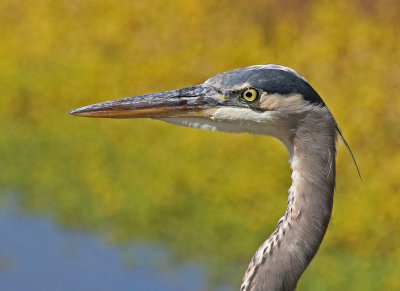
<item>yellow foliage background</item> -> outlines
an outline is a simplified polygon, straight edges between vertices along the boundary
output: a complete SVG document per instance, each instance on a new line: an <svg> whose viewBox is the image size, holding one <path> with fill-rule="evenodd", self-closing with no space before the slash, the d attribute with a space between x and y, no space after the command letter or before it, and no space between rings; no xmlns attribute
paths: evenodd
<svg viewBox="0 0 400 291"><path fill-rule="evenodd" d="M400 106L400 2L395 0L309 1L210 1L194 1L37 0L25 1L1 0L0 5L0 171L0 193L17 192L25 211L49 215L63 227L97 233L116 245L139 241L167 245L177 260L201 262L209 269L209 287L224 283L238 285L250 259L259 245L271 232L285 209L287 192L291 182L287 151L278 141L268 138L208 132L178 127L151 120L92 120L68 116L68 110L101 101L195 85L220 72L255 64L276 63L292 67L306 77L330 107L353 149L363 176L361 183L344 145L339 146L337 188L332 222L320 251L299 283L298 290L400 290L400 178L399 126Z"/></svg>

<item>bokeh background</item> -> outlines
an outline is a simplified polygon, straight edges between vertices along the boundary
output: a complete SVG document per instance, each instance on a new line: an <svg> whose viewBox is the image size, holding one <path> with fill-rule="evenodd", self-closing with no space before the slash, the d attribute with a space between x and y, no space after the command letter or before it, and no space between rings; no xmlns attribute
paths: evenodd
<svg viewBox="0 0 400 291"><path fill-rule="evenodd" d="M330 107L350 144L358 162L363 178L361 183L350 157L342 143L339 144L337 186L332 222L319 252L299 283L298 290L400 290L400 178L400 98L400 2L396 0L307 1L291 0L212 1L44 0L17 1L1 0L0 8L0 289L8 290L237 290L248 262L262 241L272 232L285 209L288 188L291 183L287 152L279 142L271 138L210 132L174 126L151 120L107 120L78 118L66 114L71 109L102 101L195 85L220 72L255 64L276 63L292 67L306 77Z"/></svg>

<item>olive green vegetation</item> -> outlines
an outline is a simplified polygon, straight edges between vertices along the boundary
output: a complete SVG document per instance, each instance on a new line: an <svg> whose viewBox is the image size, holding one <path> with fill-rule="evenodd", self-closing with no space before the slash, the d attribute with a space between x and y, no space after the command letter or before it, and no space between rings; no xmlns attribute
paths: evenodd
<svg viewBox="0 0 400 291"><path fill-rule="evenodd" d="M356 155L363 177L361 182L350 157L342 143L339 144L337 186L332 222L320 251L299 283L298 290L400 290L400 284L400 194L400 124L400 60L399 37L400 2L395 0L373 1L267 1L263 0L241 1L117 1L39 0L25 1L1 0L0 5L0 129L0 187L2 195L15 192L25 211L49 216L62 227L99 234L112 244L121 245L137 241L164 245L172 250L176 261L201 262L209 271L209 288L223 282L238 285L250 259L260 244L273 230L286 205L287 190L291 184L288 155L283 145L271 138L209 132L174 126L151 120L109 120L77 118L66 113L71 109L96 102L199 84L214 74L252 64L275 63L290 66L305 76L329 105Z"/></svg>

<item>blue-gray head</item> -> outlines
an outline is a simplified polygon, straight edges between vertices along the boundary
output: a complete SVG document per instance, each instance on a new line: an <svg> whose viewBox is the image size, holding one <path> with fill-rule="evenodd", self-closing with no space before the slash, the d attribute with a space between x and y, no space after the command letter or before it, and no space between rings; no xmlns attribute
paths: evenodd
<svg viewBox="0 0 400 291"><path fill-rule="evenodd" d="M114 100L87 106L71 111L73 115L102 118L149 118L162 120L170 123L202 129L240 133L245 132L252 134L274 136L283 141L290 151L290 146L297 127L307 113L327 115L333 120L332 125L340 136L349 150L355 163L353 155L331 113L319 95L303 77L295 71L287 67L273 64L251 66L226 72L213 76L201 85L169 91ZM318 123L314 127L318 129ZM316 121L320 117L316 116Z"/></svg>
<svg viewBox="0 0 400 291"><path fill-rule="evenodd" d="M246 132L254 134L274 135L286 143L290 138L289 134L293 127L304 112L317 108L326 107L322 99L303 77L290 68L277 65L257 65L226 72L213 76L201 85L158 93L120 99L91 105L74 110L69 113L80 116L108 118L147 118L160 119L171 123L204 129L234 132Z"/></svg>

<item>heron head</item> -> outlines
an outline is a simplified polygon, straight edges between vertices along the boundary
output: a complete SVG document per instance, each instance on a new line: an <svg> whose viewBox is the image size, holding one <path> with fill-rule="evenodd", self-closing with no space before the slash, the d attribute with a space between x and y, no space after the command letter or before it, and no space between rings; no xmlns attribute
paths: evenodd
<svg viewBox="0 0 400 291"><path fill-rule="evenodd" d="M326 106L321 98L305 79L293 70L279 65L257 65L226 72L213 76L201 85L180 89L158 93L120 99L87 106L71 111L71 114L88 117L113 118L150 118L163 120L170 123L204 129L231 132L245 132L256 134L272 135L282 139L288 130L287 126L297 122L300 116L314 106Z"/></svg>

